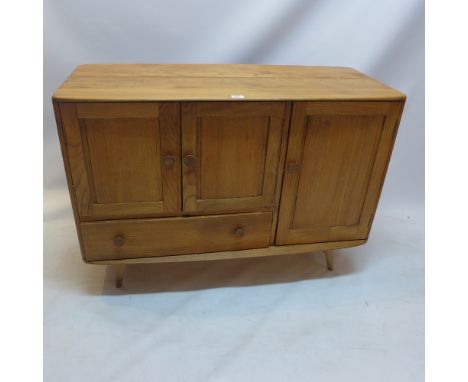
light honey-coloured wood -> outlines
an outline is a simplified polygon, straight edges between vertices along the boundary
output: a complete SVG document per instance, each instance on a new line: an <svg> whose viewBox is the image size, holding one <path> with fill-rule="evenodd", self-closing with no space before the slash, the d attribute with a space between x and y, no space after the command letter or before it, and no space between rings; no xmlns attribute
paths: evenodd
<svg viewBox="0 0 468 382"><path fill-rule="evenodd" d="M88 261L160 256L193 253L266 247L269 245L270 230L272 217L270 212L255 213L155 219L136 219L82 223L80 227L84 243L85 256ZM242 228L242 234L237 233Z"/></svg>
<svg viewBox="0 0 468 382"><path fill-rule="evenodd" d="M178 255L151 257L144 257L129 259L101 260L95 261L91 261L88 263L105 265L118 264L125 264L129 265L133 264L183 262L190 261L207 261L216 260L239 259L272 256L276 256L302 254L311 253L344 248L349 248L365 244L367 240L354 240L352 241L346 241L297 245L275 246L271 246L264 248L230 251L225 251L206 253L198 253L182 255Z"/></svg>
<svg viewBox="0 0 468 382"><path fill-rule="evenodd" d="M79 228L80 220L76 198L75 189L71 175L71 172L68 152L66 144L65 133L63 128L62 117L59 104L53 100L53 105L54 111L61 151L64 166L68 189L70 197L73 213L75 225L77 229L77 232L80 249L81 256L84 262L85 261L84 252L83 242L80 229Z"/></svg>
<svg viewBox="0 0 468 382"><path fill-rule="evenodd" d="M351 68L244 65L98 65L80 65L54 94L53 101L62 153L83 260L87 263L120 265L116 270L116 286L122 286L124 264L211 260L319 252L325 252L328 269L333 269L333 260L330 250L364 244L368 237L383 185L405 100L403 94Z"/></svg>
<svg viewBox="0 0 468 382"><path fill-rule="evenodd" d="M177 214L181 211L180 178L180 138L179 105L175 103L109 103L95 104L68 103L60 105L73 184L80 217L103 218L117 216L127 217L163 213ZM173 162L167 164L164 159L168 157L173 158Z"/></svg>
<svg viewBox="0 0 468 382"><path fill-rule="evenodd" d="M390 155L401 107L401 103L389 102L350 102L346 103L318 102L299 102L294 104L291 126L277 233L277 244L294 244L358 239L367 239L372 218L375 211L380 189Z"/></svg>
<svg viewBox="0 0 468 382"><path fill-rule="evenodd" d="M351 68L333 67L282 66L264 65L159 65L92 64L80 65L54 94L54 99L58 101L185 101L203 100L214 101L231 101L237 96L243 96L242 100L284 100L402 100L406 97L401 93Z"/></svg>
<svg viewBox="0 0 468 382"><path fill-rule="evenodd" d="M191 102L182 104L182 130L183 174L183 208L185 212L236 211L245 208L255 209L265 207L274 208L277 175L279 171L278 165L280 160L281 146L287 143L282 140L286 107L285 103L279 102L262 103L256 102L224 103Z"/></svg>

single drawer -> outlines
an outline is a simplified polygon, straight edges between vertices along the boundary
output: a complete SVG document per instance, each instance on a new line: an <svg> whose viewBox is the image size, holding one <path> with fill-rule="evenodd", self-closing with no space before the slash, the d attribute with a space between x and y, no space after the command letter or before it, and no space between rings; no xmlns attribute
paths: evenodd
<svg viewBox="0 0 468 382"><path fill-rule="evenodd" d="M92 261L160 256L233 250L267 247L269 242L272 218L272 212L238 214L154 219L138 219L84 223L80 224L86 261Z"/></svg>

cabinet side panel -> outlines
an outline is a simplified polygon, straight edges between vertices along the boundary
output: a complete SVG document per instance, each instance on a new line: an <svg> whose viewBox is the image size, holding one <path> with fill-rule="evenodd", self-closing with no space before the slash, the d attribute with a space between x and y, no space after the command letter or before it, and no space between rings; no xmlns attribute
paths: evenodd
<svg viewBox="0 0 468 382"><path fill-rule="evenodd" d="M66 145L68 157L68 162L70 166L70 175L72 179L73 187L77 205L77 210L80 217L84 216L88 216L92 214L92 198L90 184L88 176L86 156L82 141L81 129L78 117L75 103L60 103L60 109L63 127L66 138Z"/></svg>
<svg viewBox="0 0 468 382"><path fill-rule="evenodd" d="M80 222L76 200L75 191L73 185L71 174L70 165L68 159L68 154L67 150L62 122L62 118L59 103L53 99L53 104L54 112L61 151L67 182L73 214L79 242L82 259L86 262L80 226Z"/></svg>

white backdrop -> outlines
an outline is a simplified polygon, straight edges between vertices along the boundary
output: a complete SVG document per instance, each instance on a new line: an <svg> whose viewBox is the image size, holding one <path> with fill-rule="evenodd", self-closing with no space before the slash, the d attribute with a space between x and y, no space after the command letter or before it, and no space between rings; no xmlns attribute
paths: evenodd
<svg viewBox="0 0 468 382"><path fill-rule="evenodd" d="M397 242L419 250L401 258L391 251L387 254L404 261L403 267L413 264L412 285L407 285L397 270L380 291L388 297L387 287L401 286L401 296L413 296L415 312L407 316L406 306L392 311L414 336L412 325L422 330L422 254L423 240L421 215L424 205L424 2L420 0L198 0L149 1L145 0L46 0L44 6L44 136L45 253L45 373L49 380L75 380L64 370L75 370L73 376L89 377L80 364L92 368L129 346L131 336L101 352L86 335L92 328L78 319L78 312L87 311L83 320L95 318L89 311L92 305L99 313L106 306L129 307L142 316L147 329L155 311L150 307L154 300L136 300L126 295L120 300L95 300L96 296L116 297L109 287L111 274L80 263L62 162L50 99L53 92L76 66L83 63L244 63L348 66L353 67L407 94L407 102L374 226L375 236L385 241L387 229ZM379 346L373 348L378 360L331 353L329 357L346 356L350 363L362 361L370 364L370 371L355 374L361 380L398 380L419 381L422 352L419 336L409 346L410 355L395 350L395 360ZM221 371L223 363L236 354L238 343L234 341L217 350L226 353L226 359L219 361L216 377L209 378L193 365L188 375L181 369L173 375L175 380L231 380ZM105 325L121 330L118 319L130 326L132 314L118 310L113 322L107 315L102 331L94 329L94 339L105 333L106 340L114 338ZM296 381L303 379L292 371L298 368L306 373L308 360L298 366L273 373L267 380L281 380L287 376ZM118 371L104 368L96 371L95 380L120 380ZM368 343L403 334L396 326L395 331L378 334L356 346L371 347ZM209 298L203 295L206 286L225 289L212 280L206 284L189 287L188 296L198 290L197 298ZM180 315L176 319L193 323L193 329L206 334L205 327L191 321L197 317ZM158 284L154 288L160 294L140 293L148 298L163 298L165 288ZM143 381L154 372L150 363L145 366L138 381ZM301 319L289 336L301 336L300 323L308 322ZM340 379L338 374L321 374L321 381ZM308 343L300 345L307 355L316 354ZM172 313L164 311L164 303L159 300L161 316L163 320ZM118 362L128 362L139 357L136 349L129 359L118 358ZM311 288L320 286L314 270L307 281L317 281ZM279 366L280 361L272 355L266 364ZM84 336L86 344L81 349L77 344L78 336ZM176 302L168 299L166 308L177 310ZM74 306L65 291L79 297ZM375 317L367 317L367 324L374 330ZM398 353L407 358L408 365L399 363ZM382 267L382 275L373 273L376 281L389 271ZM201 270L208 271L220 265L207 265ZM180 291L174 299L184 300L184 293ZM250 262L252 269L266 263ZM382 262L397 268L403 264ZM336 319L336 311L331 311L330 319ZM270 265L286 266L271 260ZM168 345L165 349L170 353L174 348ZM221 304L218 309L231 310ZM294 356L289 362L300 362ZM373 291L368 279L365 284ZM246 309L256 309L254 304Z"/></svg>

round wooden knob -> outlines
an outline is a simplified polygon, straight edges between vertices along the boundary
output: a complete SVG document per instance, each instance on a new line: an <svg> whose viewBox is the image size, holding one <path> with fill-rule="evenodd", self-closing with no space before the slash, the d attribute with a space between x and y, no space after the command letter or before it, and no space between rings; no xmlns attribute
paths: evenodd
<svg viewBox="0 0 468 382"><path fill-rule="evenodd" d="M168 155L163 158L164 165L167 167L172 167L175 163L175 157L173 156Z"/></svg>
<svg viewBox="0 0 468 382"><path fill-rule="evenodd" d="M243 228L241 227L237 227L234 232L235 235L239 237L240 237L244 236L245 232Z"/></svg>
<svg viewBox="0 0 468 382"><path fill-rule="evenodd" d="M289 162L286 166L286 171L292 173L294 173L298 171L299 167L297 163L293 162Z"/></svg>
<svg viewBox="0 0 468 382"><path fill-rule="evenodd" d="M196 161L195 155L189 154L184 157L184 164L189 167L193 167L195 165Z"/></svg>
<svg viewBox="0 0 468 382"><path fill-rule="evenodd" d="M123 246L125 242L125 238L121 235L116 235L113 240L115 245L118 246Z"/></svg>

